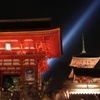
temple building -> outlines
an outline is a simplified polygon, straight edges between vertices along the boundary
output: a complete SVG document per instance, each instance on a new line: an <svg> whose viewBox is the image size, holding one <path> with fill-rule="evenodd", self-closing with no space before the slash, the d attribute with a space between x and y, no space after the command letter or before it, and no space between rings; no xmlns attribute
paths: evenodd
<svg viewBox="0 0 100 100"><path fill-rule="evenodd" d="M99 63L100 57L98 56L89 55L86 51L85 49L84 36L82 36L82 42L83 46L82 48L82 52L76 56L73 56L69 66L71 67L71 72L70 72L68 81L65 83L66 91L68 91L69 95L70 95L69 100L99 100L100 88L100 70L99 68L95 68L95 66Z"/></svg>
<svg viewBox="0 0 100 100"><path fill-rule="evenodd" d="M18 75L19 77L19 83L20 85L24 84L33 85L33 87L36 87L36 91L41 90L42 86L42 73L50 69L49 67L46 59L56 58L61 56L62 55L61 44L61 32L60 27L54 28L52 26L51 22L51 18L38 18L34 19L20 19L4 20L0 20L0 89L5 92L5 88L3 86L3 81L6 75L7 76L14 75ZM9 98L3 97L3 91L1 95L2 95L0 100L3 100L5 98L4 100L12 100L9 96ZM25 97L23 97L19 100L26 100ZM11 88L10 87L7 89L11 91ZM34 94L33 92L33 95L37 95L36 93ZM35 99L34 100L37 100L37 96ZM32 98L28 100L33 100Z"/></svg>

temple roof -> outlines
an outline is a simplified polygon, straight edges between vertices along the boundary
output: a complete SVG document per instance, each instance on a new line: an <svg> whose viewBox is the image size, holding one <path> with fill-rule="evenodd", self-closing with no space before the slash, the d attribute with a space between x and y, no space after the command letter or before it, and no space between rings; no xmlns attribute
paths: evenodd
<svg viewBox="0 0 100 100"><path fill-rule="evenodd" d="M13 30L18 31L16 30L20 31L23 30L21 31L25 30L40 29L46 28L50 28L51 26L51 18L35 18L33 19L8 19L0 20L0 31L15 31Z"/></svg>
<svg viewBox="0 0 100 100"><path fill-rule="evenodd" d="M84 36L82 33L82 52L79 54L75 56L73 56L71 61L70 66L72 66L80 68L92 68L97 64L100 59L100 57L98 56L93 55L86 53L84 40Z"/></svg>
<svg viewBox="0 0 100 100"><path fill-rule="evenodd" d="M85 53L82 53L76 56L73 56L71 61L70 66L72 66L80 68L94 68L97 63L99 62L100 58L100 57L96 56L89 55Z"/></svg>
<svg viewBox="0 0 100 100"><path fill-rule="evenodd" d="M74 68L74 74L77 76L83 76L96 77L100 77L100 69L94 68Z"/></svg>

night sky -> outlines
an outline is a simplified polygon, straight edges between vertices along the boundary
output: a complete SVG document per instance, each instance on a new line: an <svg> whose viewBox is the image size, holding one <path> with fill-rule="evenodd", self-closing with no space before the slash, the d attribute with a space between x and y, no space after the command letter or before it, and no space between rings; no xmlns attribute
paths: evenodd
<svg viewBox="0 0 100 100"><path fill-rule="evenodd" d="M71 57L80 53L81 53L82 47L82 42L81 37L83 32L84 33L85 41L85 45L87 53L98 56L100 56L100 15L100 0L17 0L9 1L11 0L4 1L6 0L2 0L2 1L0 4L0 19L9 19L34 18L48 18L48 17L52 18L52 27L61 26L62 39L62 43L63 45L63 40L69 33L69 31L73 30L73 26L77 25L76 24L85 13L86 11L88 16L89 11L88 13L87 11L91 5L92 5L97 1L98 3L94 9L91 8L92 12L83 23L77 30L73 36L73 38L72 36L67 44L66 42L63 48L62 46L63 52L63 54L61 58L56 60L53 65L51 64L49 65L51 69L51 70L46 73L46 76L55 76L57 81L59 81L63 78L64 79L68 76L70 68L69 69L68 65L71 59ZM64 48L65 47L67 48Z"/></svg>

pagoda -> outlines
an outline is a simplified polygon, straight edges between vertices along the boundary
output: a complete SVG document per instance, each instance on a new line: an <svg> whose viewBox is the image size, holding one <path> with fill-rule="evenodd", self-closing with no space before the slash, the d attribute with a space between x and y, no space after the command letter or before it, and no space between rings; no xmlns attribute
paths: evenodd
<svg viewBox="0 0 100 100"><path fill-rule="evenodd" d="M68 100L72 99L71 100L90 100L91 99L88 97L86 96L89 95L93 95L91 96L90 97L94 96L91 100L95 100L99 100L97 96L99 93L100 95L100 70L99 68L95 68L95 67L99 61L100 59L100 57L96 56L94 56L87 54L86 50L85 49L84 37L82 34L82 42L83 46L82 44L83 48L82 46L82 52L76 56L73 56L70 64L71 68L71 72L70 72L68 81L66 82L65 83L66 91L68 91L70 95L70 99ZM87 99L85 98L89 98ZM77 96L78 95L80 96ZM82 99L81 98L82 96Z"/></svg>
<svg viewBox="0 0 100 100"><path fill-rule="evenodd" d="M20 79L20 87L22 84L26 84L31 85L34 87L36 87L36 91L38 91L42 89L42 73L49 70L49 67L46 59L56 58L61 56L62 55L61 44L61 32L60 27L54 28L52 27L51 22L51 18L36 18L32 19L14 19L4 20L0 20L0 87L2 90L2 85L3 77L6 75L19 75ZM23 96L21 100L26 100ZM33 100L37 100L37 96L36 98ZM3 90L5 90L4 87Z"/></svg>

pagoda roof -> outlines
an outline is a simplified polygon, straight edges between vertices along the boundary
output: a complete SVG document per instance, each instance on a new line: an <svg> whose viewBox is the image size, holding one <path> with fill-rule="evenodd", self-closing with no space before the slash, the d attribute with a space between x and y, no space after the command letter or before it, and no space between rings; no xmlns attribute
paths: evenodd
<svg viewBox="0 0 100 100"><path fill-rule="evenodd" d="M71 61L70 66L78 67L81 68L85 68L83 67L87 68L85 67L89 68L92 68L99 62L100 58L100 57L87 54L88 53L82 53L76 56L73 56Z"/></svg>
<svg viewBox="0 0 100 100"><path fill-rule="evenodd" d="M13 30L18 31L20 31L23 30L21 31L26 30L24 31L29 30L34 30L39 29L50 28L51 26L51 18L35 18L31 19L4 19L0 20L0 31L15 31Z"/></svg>
<svg viewBox="0 0 100 100"><path fill-rule="evenodd" d="M100 77L100 69L96 68L74 68L74 74L77 76L83 76L96 77Z"/></svg>

